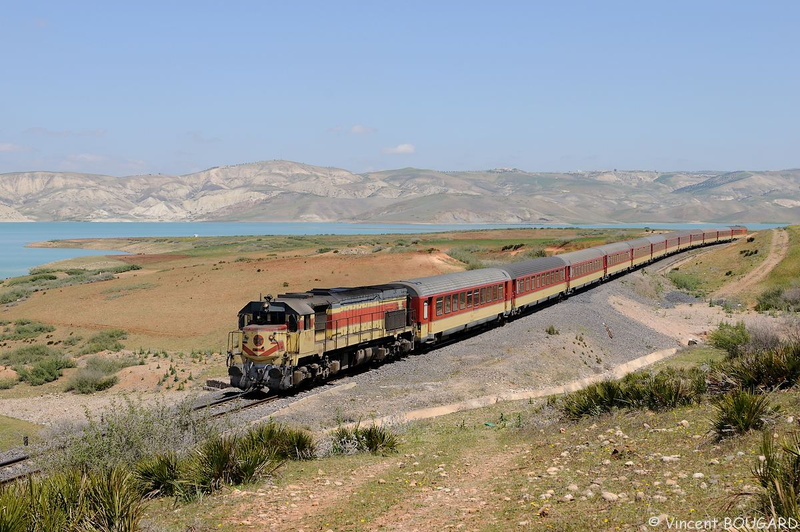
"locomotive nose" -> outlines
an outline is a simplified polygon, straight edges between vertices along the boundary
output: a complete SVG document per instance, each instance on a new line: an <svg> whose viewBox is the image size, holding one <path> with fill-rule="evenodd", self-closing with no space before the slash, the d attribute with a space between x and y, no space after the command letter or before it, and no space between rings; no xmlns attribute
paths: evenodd
<svg viewBox="0 0 800 532"><path fill-rule="evenodd" d="M283 355L285 351L286 325L282 326L265 327L261 326L251 326L245 327L242 342L242 350L245 356L255 362L262 363L275 359Z"/></svg>

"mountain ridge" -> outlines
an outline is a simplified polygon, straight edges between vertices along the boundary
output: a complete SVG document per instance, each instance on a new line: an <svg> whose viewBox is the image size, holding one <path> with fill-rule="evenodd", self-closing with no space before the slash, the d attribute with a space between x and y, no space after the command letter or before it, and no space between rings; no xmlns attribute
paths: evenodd
<svg viewBox="0 0 800 532"><path fill-rule="evenodd" d="M635 222L800 223L800 170L716 172L595 171L562 173L554 172L531 172L513 168L465 171L445 171L411 168L356 173L340 168L276 160L214 167L185 175L145 174L121 177L71 172L30 171L0 174L0 221L266 221L472 223L631 223Z"/></svg>

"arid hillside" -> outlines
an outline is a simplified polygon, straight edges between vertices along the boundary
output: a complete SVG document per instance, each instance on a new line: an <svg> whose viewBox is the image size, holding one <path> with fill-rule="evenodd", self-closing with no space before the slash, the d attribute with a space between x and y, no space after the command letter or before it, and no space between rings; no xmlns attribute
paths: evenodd
<svg viewBox="0 0 800 532"><path fill-rule="evenodd" d="M729 172L687 172L621 171L558 173L541 173L512 169L447 172L411 168L359 174L342 169L322 167L286 161L267 161L214 168L188 175L140 175L124 177L56 172L25 172L0 175L0 221L51 220L124 221L303 221L478 223L539 223L710 222L721 223L800 222L800 170Z"/></svg>

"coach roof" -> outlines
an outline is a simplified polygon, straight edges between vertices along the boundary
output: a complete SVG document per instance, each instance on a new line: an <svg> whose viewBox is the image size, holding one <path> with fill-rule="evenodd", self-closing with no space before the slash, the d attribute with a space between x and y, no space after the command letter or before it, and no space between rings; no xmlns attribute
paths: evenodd
<svg viewBox="0 0 800 532"><path fill-rule="evenodd" d="M558 257L562 258L567 264L571 265L598 258L602 258L605 254L597 248L588 248L586 249L579 250L558 255Z"/></svg>
<svg viewBox="0 0 800 532"><path fill-rule="evenodd" d="M564 268L567 264L560 256L552 256L539 258L497 266L497 269L503 270L509 274L512 279L516 279L521 277L559 268Z"/></svg>
<svg viewBox="0 0 800 532"><path fill-rule="evenodd" d="M486 268L413 279L398 281L392 284L404 285L419 298L442 293L453 292L470 289L484 284L499 283L512 280L506 272L497 268Z"/></svg>

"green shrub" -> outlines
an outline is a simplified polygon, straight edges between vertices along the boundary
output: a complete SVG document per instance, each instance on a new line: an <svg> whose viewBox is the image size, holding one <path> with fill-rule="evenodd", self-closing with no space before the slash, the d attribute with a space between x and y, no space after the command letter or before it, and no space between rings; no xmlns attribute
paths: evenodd
<svg viewBox="0 0 800 532"><path fill-rule="evenodd" d="M331 435L331 442L330 454L354 454L360 452L371 452L375 454L385 454L397 452L398 441L396 435L385 427L374 425L363 429L359 424L353 427L339 426Z"/></svg>
<svg viewBox="0 0 800 532"><path fill-rule="evenodd" d="M25 298L30 294L32 290L28 288L18 288L11 290L0 293L0 304L6 304L18 301Z"/></svg>
<svg viewBox="0 0 800 532"><path fill-rule="evenodd" d="M49 347L42 345L29 345L17 349L10 352L0 353L0 362L6 365L26 365L35 363L43 359L58 355L58 351Z"/></svg>
<svg viewBox="0 0 800 532"><path fill-rule="evenodd" d="M796 284L790 288L780 287L775 287L768 289L757 297L757 303L755 309L760 312L763 311L776 310L794 312L800 311L800 289Z"/></svg>
<svg viewBox="0 0 800 532"><path fill-rule="evenodd" d="M715 406L716 415L712 423L712 428L718 440L746 433L751 430L760 430L768 423L772 422L780 411L777 406L773 406L768 397L764 395L755 395L743 390L736 390L721 397L717 402Z"/></svg>
<svg viewBox="0 0 800 532"><path fill-rule="evenodd" d="M81 368L68 381L65 391L74 391L81 394L90 394L108 389L116 385L119 381L118 377L114 375L109 375L102 371L89 368Z"/></svg>
<svg viewBox="0 0 800 532"><path fill-rule="evenodd" d="M59 277L51 273L43 273L39 274L24 276L8 279L5 284L7 286L13 286L23 284L32 284L44 280L46 281L51 280L55 280Z"/></svg>
<svg viewBox="0 0 800 532"><path fill-rule="evenodd" d="M669 272L667 276L678 289L693 293L698 291L702 283L701 279L693 275L681 272L676 269Z"/></svg>
<svg viewBox="0 0 800 532"><path fill-rule="evenodd" d="M207 440L196 449L194 459L191 468L191 480L200 493L209 493L217 490L224 485L232 485L251 482L258 476L268 471L273 471L280 463L275 457L274 453L266 447L255 445L251 440L243 439L233 435L218 435Z"/></svg>
<svg viewBox="0 0 800 532"><path fill-rule="evenodd" d="M149 498L164 496L170 497L174 496L179 497L187 495L186 464L180 460L177 454L171 450L164 454L158 454L151 457L146 457L135 466L135 474L140 484L144 495Z"/></svg>
<svg viewBox="0 0 800 532"><path fill-rule="evenodd" d="M470 251L458 248L448 250L447 254L454 259L465 264L467 270L479 269L484 267L483 262Z"/></svg>
<svg viewBox="0 0 800 532"><path fill-rule="evenodd" d="M20 365L14 367L21 381L27 382L32 386L38 386L55 380L62 376L64 368L68 368L75 367L75 362L71 359L66 358L60 355L53 355L39 360L29 367Z"/></svg>
<svg viewBox="0 0 800 532"><path fill-rule="evenodd" d="M774 519L779 518L800 520L800 435L795 432L787 439L782 441L778 444L771 431L764 431L760 448L760 454L765 459L757 461L753 469L753 473L761 486L762 491L758 496L760 509L763 514Z"/></svg>
<svg viewBox="0 0 800 532"><path fill-rule="evenodd" d="M127 338L127 332L119 329L110 329L101 332L93 336L88 340L87 345L79 352L82 354L93 354L105 350L118 351L125 347L118 341Z"/></svg>
<svg viewBox="0 0 800 532"><path fill-rule="evenodd" d="M217 433L217 427L207 418L194 411L192 402L186 401L172 407L159 402L148 406L127 397L122 402L114 402L100 420L87 414L88 424L75 433L67 433L59 437L56 433L50 438L54 443L54 450L41 456L44 465L52 469L66 469L75 468L93 471L119 466L125 466L131 469L144 458L173 451L178 453L188 450L198 443Z"/></svg>
<svg viewBox="0 0 800 532"><path fill-rule="evenodd" d="M750 336L746 329L744 322L740 321L734 325L729 324L725 322L721 322L716 330L709 335L709 343L715 347L725 350L731 358L740 355L742 351L742 347L749 342Z"/></svg>
<svg viewBox="0 0 800 532"><path fill-rule="evenodd" d="M558 335L559 333L558 329L556 329L553 325L549 325L545 330L546 334L551 335Z"/></svg>
<svg viewBox="0 0 800 532"><path fill-rule="evenodd" d="M306 431L288 427L270 420L269 422L258 426L250 430L244 435L244 439L250 441L255 445L271 449L277 457L282 459L301 460L313 458L316 451L313 436Z"/></svg>
<svg viewBox="0 0 800 532"><path fill-rule="evenodd" d="M2 335L0 335L0 341L11 340L19 340L36 338L42 334L54 331L55 329L53 326L47 325L29 320L18 320L15 324L13 331Z"/></svg>
<svg viewBox="0 0 800 532"><path fill-rule="evenodd" d="M0 390L10 389L14 387L19 381L19 379L17 378L8 378L4 379L0 379Z"/></svg>
<svg viewBox="0 0 800 532"><path fill-rule="evenodd" d="M720 393L736 388L747 390L754 393L761 393L775 390L792 388L800 381L800 344L794 343L780 346L772 351L749 353L714 366L709 376L709 381L715 392Z"/></svg>
<svg viewBox="0 0 800 532"><path fill-rule="evenodd" d="M566 395L562 400L561 409L564 416L569 419L576 420L586 416L598 416L617 408L649 409L655 411L670 409L700 401L706 392L705 372L695 368L687 370L666 369L657 373L639 372L630 374L620 380L598 382Z"/></svg>
<svg viewBox="0 0 800 532"><path fill-rule="evenodd" d="M138 486L130 473L122 469L112 469L107 471L92 473L73 470L57 473L45 478L30 477L24 481L18 481L0 491L0 531L7 531L131 531L138 530L143 511L143 502Z"/></svg>

